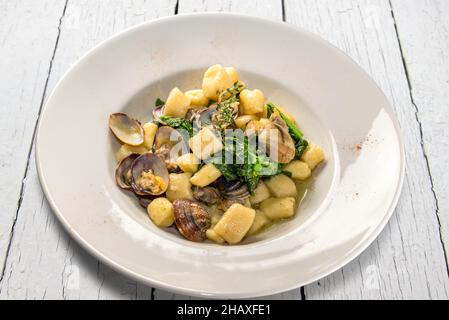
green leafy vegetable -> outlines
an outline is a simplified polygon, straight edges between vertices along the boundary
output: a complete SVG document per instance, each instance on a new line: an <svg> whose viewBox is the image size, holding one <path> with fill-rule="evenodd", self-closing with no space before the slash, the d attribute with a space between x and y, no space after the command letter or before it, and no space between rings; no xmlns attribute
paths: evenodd
<svg viewBox="0 0 449 320"><path fill-rule="evenodd" d="M308 145L308 141L303 138L303 134L297 126L282 112L272 103L268 102L266 106L267 108L267 114L269 118L273 113L277 112L284 121L289 129L289 133L292 138L295 142L295 159L299 159L302 155Z"/></svg>
<svg viewBox="0 0 449 320"><path fill-rule="evenodd" d="M155 106L157 107L165 105L165 101L164 101L159 98L158 97L155 101Z"/></svg>
<svg viewBox="0 0 449 320"><path fill-rule="evenodd" d="M238 176L234 169L234 166L220 163L214 163L215 167L216 167L220 170L224 177L227 181L233 181L238 180Z"/></svg>
<svg viewBox="0 0 449 320"><path fill-rule="evenodd" d="M165 123L167 125L173 128L178 129L178 128L186 130L189 134L191 137L193 134L193 127L191 123L186 119L182 118L176 118L168 116L163 115L159 118L159 122Z"/></svg>
<svg viewBox="0 0 449 320"><path fill-rule="evenodd" d="M259 182L260 178L276 175L283 172L280 164L271 160L268 156L258 151L255 145L250 144L247 136L234 136L232 137L225 137L224 142L225 146L222 153L211 160L211 161L222 173L226 180L230 181L239 180L245 182L250 193L253 194ZM226 160L233 163L231 164L226 164Z"/></svg>
<svg viewBox="0 0 449 320"><path fill-rule="evenodd" d="M308 145L308 141L304 139L302 139L297 142L296 141L295 148L295 159L300 159L301 157Z"/></svg>
<svg viewBox="0 0 449 320"><path fill-rule="evenodd" d="M214 115L214 119L217 127L222 130L226 129L228 127L232 124L234 120L234 116L237 114L238 110L239 103L238 99L234 96L227 100L221 102L217 104L217 111Z"/></svg>

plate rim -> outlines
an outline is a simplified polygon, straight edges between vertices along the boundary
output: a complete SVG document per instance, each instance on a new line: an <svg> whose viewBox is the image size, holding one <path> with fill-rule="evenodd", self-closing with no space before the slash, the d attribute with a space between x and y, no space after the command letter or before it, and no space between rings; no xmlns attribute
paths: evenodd
<svg viewBox="0 0 449 320"><path fill-rule="evenodd" d="M370 246L384 229L393 214L399 200L405 179L405 149L402 132L394 109L391 102L380 87L364 69L345 52L320 36L301 27L288 23L240 13L220 12L195 12L161 17L140 23L117 32L100 42L78 58L63 74L58 80L44 104L38 122L35 143L35 156L37 172L41 188L54 214L64 229L84 250L116 271L144 284L173 293L205 298L250 298L276 294L303 287L327 276L337 271L354 260ZM235 293L204 292L200 290L171 285L157 280L151 279L121 265L104 254L87 241L72 227L58 208L50 193L42 170L39 153L40 131L47 108L54 95L68 75L79 66L79 63L100 49L108 43L136 30L165 21L194 18L200 16L207 16L212 17L217 15L240 19L247 19L295 31L313 39L330 48L336 53L342 54L350 63L354 65L367 80L373 84L388 103L385 107L389 112L396 134L400 150L400 171L394 196L382 220L365 239L340 261L307 281L296 282L291 285L280 288L261 290L249 290L245 292Z"/></svg>

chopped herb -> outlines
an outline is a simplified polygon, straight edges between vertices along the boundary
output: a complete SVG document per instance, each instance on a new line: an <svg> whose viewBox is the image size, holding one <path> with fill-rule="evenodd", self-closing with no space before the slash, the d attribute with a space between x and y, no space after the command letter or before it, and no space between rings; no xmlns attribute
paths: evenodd
<svg viewBox="0 0 449 320"><path fill-rule="evenodd" d="M221 102L217 104L217 110L214 115L215 124L219 129L224 130L234 122L234 118L238 111L239 102L236 97L232 97L229 99Z"/></svg>
<svg viewBox="0 0 449 320"><path fill-rule="evenodd" d="M226 180L230 181L239 180L246 183L249 192L253 194L259 182L260 178L276 175L282 173L282 169L280 164L271 160L269 157L257 150L256 146L249 143L248 137L243 136L239 137L235 136L233 137L225 137L224 142L225 146L222 153L210 160L222 173ZM232 164L227 164L225 160L232 160Z"/></svg>
<svg viewBox="0 0 449 320"><path fill-rule="evenodd" d="M164 101L159 98L158 97L155 101L155 106L157 107L165 105L165 101Z"/></svg>
<svg viewBox="0 0 449 320"><path fill-rule="evenodd" d="M187 119L183 118L175 118L168 116L162 115L159 119L160 122L164 123L170 127L178 129L178 128L186 130L189 134L191 137L193 134L193 127L192 125Z"/></svg>
<svg viewBox="0 0 449 320"><path fill-rule="evenodd" d="M224 101L229 99L233 97L238 97L240 93L245 87L244 83L240 81L236 81L232 86L223 91L218 93L218 102Z"/></svg>

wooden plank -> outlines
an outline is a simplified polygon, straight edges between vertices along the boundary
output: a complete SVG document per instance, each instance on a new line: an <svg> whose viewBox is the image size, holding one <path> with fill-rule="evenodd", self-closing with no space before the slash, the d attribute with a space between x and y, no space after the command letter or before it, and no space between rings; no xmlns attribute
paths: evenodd
<svg viewBox="0 0 449 320"><path fill-rule="evenodd" d="M421 145L419 124L416 120L414 107L412 103L390 6L388 0L365 0L361 1L347 0L303 0L299 1L285 0L286 20L320 35L344 51L356 61L370 74L383 90L394 106L402 129L406 150L407 172L403 191L398 207L390 222L379 238L355 261L331 275L315 283L305 287L305 295L307 299L402 299L410 298L419 299L447 299L449 290L448 279L444 254L439 237L439 227L436 214L436 203L426 162ZM410 25L418 20L406 15ZM440 41L445 39L442 33Z"/></svg>
<svg viewBox="0 0 449 320"><path fill-rule="evenodd" d="M94 299L124 298L129 299L150 299L152 294L152 289L118 274L101 264L72 241L62 229L49 208L38 183L33 153L30 158L22 202L19 209L5 270L5 275L0 287L0 298L59 299L75 299L79 298ZM99 0L69 1L62 23L59 43L53 63L53 67L45 95L49 93L63 73L77 58L100 41L118 31L138 23L161 16L173 14L176 1L152 1L136 0L131 3L118 0L103 1ZM29 22L29 29L42 36L41 25L46 22L36 18ZM16 51L17 56L23 55L23 59L31 59L32 51L24 52ZM17 68L17 64L11 68L30 71L21 67ZM33 6L23 7L24 12ZM42 97L42 87L37 96ZM38 100L28 102L38 104ZM21 35L29 31L22 30ZM23 128L18 124L16 128ZM33 82L27 85L32 87Z"/></svg>
<svg viewBox="0 0 449 320"><path fill-rule="evenodd" d="M447 265L447 248L449 248L449 216L443 213L449 212L449 196L448 190L449 174L447 167L449 160L449 109L448 105L449 97L449 44L448 40L449 20L449 2L443 0L427 1L421 0L415 1L412 7L409 2L402 0L391 1L406 68L417 119L421 126L423 146L431 175L434 195L438 202L437 212L439 219L441 240L444 245Z"/></svg>
<svg viewBox="0 0 449 320"><path fill-rule="evenodd" d="M12 1L2 0L0 4L0 136L0 176L2 180L0 184L0 202L1 206L0 223L0 268L3 267L11 234L12 227L15 222L22 184L35 125L41 103L42 95L47 78L58 32L59 21L64 8L65 0L25 1ZM39 28L34 27L39 24Z"/></svg>
<svg viewBox="0 0 449 320"><path fill-rule="evenodd" d="M178 11L180 13L203 12L228 12L249 14L274 20L281 21L283 16L282 3L281 1L260 0L254 1L221 0L213 1L188 0L179 0ZM191 297L175 294L161 290L156 289L154 293L154 299L191 299ZM267 299L296 299L300 298L299 289L281 294L265 297Z"/></svg>
<svg viewBox="0 0 449 320"><path fill-rule="evenodd" d="M179 0L178 13L207 12L229 12L246 14L276 20L282 20L282 1L258 0L249 1L227 0L216 0L212 1L194 0Z"/></svg>

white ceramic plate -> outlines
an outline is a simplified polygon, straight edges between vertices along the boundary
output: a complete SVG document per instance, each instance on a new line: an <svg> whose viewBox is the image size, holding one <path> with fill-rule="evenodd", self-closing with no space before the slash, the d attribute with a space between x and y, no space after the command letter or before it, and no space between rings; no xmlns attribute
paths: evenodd
<svg viewBox="0 0 449 320"><path fill-rule="evenodd" d="M359 255L377 236L390 218L399 195L404 173L404 155L397 122L388 101L372 80L347 56L318 37L288 25L240 15L213 13L175 16L146 23L120 33L93 49L65 74L47 102L40 121L36 145L37 165L42 187L56 215L72 237L91 253L112 267L147 284L175 292L192 295L240 298L272 294L308 284L338 269ZM249 87L261 89L271 100L284 106L295 116L307 137L325 148L328 159L326 165L317 173L315 184L293 220L275 227L251 242L236 246L192 243L155 227L134 200L115 186L113 174L115 165L114 154L118 146L106 126L109 113L123 111L143 120L149 119L155 97L165 97L174 85L186 90L199 86L204 68L216 63L236 67Z"/></svg>

